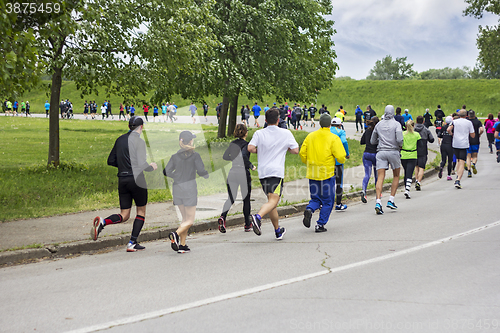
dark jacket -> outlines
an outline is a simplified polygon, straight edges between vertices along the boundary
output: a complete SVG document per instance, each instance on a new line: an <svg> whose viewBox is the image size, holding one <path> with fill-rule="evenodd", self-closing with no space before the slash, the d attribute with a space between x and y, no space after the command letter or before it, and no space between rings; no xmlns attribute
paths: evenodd
<svg viewBox="0 0 500 333"><path fill-rule="evenodd" d="M197 191L196 174L207 179L209 176L208 172L204 169L204 164L199 154L193 150L186 150L180 149L176 154L172 155L163 172L164 175L173 179L174 180L172 193L174 197L181 198L190 198L197 195Z"/></svg>
<svg viewBox="0 0 500 333"><path fill-rule="evenodd" d="M370 142L373 130L373 128L368 128L363 134L360 140L360 144L362 145L366 145L364 152L369 153L377 153L377 144L371 144L371 142Z"/></svg>
<svg viewBox="0 0 500 333"><path fill-rule="evenodd" d="M427 142L433 143L434 142L434 138L432 134L428 128L427 128L422 124L416 124L414 128L414 130L420 134L421 138L421 139L417 141L417 156L420 157L427 156L428 153Z"/></svg>
<svg viewBox="0 0 500 333"><path fill-rule="evenodd" d="M245 175L249 179L251 179L249 170L250 170L255 166L249 161L250 155L247 148L249 143L243 139L239 138L231 142L229 146L224 153L223 158L224 160L232 162L232 167L229 173L234 173L241 176Z"/></svg>

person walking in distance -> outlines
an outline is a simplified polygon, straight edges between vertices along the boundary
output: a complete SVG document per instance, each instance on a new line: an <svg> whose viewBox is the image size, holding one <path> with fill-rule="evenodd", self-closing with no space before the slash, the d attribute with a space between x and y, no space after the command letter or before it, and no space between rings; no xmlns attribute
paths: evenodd
<svg viewBox="0 0 500 333"><path fill-rule="evenodd" d="M284 228L279 226L279 216L277 210L277 205L281 197L283 186L283 181L285 174L285 158L287 150L293 154L299 154L299 146L294 137L290 131L278 127L280 118L278 109L272 108L266 112L265 116L268 126L261 130L255 132L248 146L248 152L257 154L259 178L264 192L268 198L268 202L263 205L257 214L251 216L253 229L257 235L261 236L261 223L262 217L268 213L274 228L276 239L281 240L286 232Z"/></svg>
<svg viewBox="0 0 500 333"><path fill-rule="evenodd" d="M472 173L477 174L476 164L478 160L478 155L480 144L480 137L484 132L484 128L481 121L477 118L474 110L469 110L468 116L470 121L473 125L475 133L474 137L469 137L469 147L467 151L467 160L466 160L468 172L468 177L470 178L472 177Z"/></svg>
<svg viewBox="0 0 500 333"><path fill-rule="evenodd" d="M260 113L262 110L260 106L259 106L257 102L255 102L255 104L252 108L252 113L253 111L255 120L254 125L255 126L259 127L260 125L258 121L259 115L260 117Z"/></svg>
<svg viewBox="0 0 500 333"><path fill-rule="evenodd" d="M362 195L361 200L363 203L367 203L367 196L366 194L369 181L373 167L374 176L376 185L377 179L376 161L377 145L372 145L370 140L371 140L372 133L374 128L379 121L378 117L375 116L367 122L368 127L363 134L360 140L360 145L366 145L363 155L362 159L365 173L362 183Z"/></svg>
<svg viewBox="0 0 500 333"><path fill-rule="evenodd" d="M148 122L148 120L149 106L146 104L143 105L143 110L146 121Z"/></svg>
<svg viewBox="0 0 500 333"><path fill-rule="evenodd" d="M223 159L232 162L232 166L227 177L227 184L228 198L224 204L220 218L218 220L218 228L221 233L226 233L226 218L229 210L235 201L239 187L243 200L243 211L245 222L245 231L252 231L252 225L250 215L251 176L249 170L256 170L256 168L249 160L250 154L247 149L248 143L246 139L248 132L247 127L243 124L237 124L233 135L238 139L231 142L229 146L224 153Z"/></svg>
<svg viewBox="0 0 500 333"><path fill-rule="evenodd" d="M440 147L440 151L442 159L439 170L438 175L439 178L442 178L444 166L447 164L447 172L448 170L447 178L448 182L452 180L453 157L454 153L452 145L452 136L447 130L448 126L452 123L453 119L451 116L447 116L445 120L445 124L442 128L442 141Z"/></svg>
<svg viewBox="0 0 500 333"><path fill-rule="evenodd" d="M417 116L417 123L414 127L415 132L419 133L421 138L417 141L417 159L415 169L415 179L416 177L415 189L420 192L421 189L421 182L423 177L428 156L428 143L432 143L435 141L433 136L429 129L425 125L423 116Z"/></svg>
<svg viewBox="0 0 500 333"><path fill-rule="evenodd" d="M394 120L394 107L391 105L387 105L385 111L383 119L377 123L372 134L370 141L373 145L377 144L376 166L378 175L376 186L376 205L375 207L376 213L380 215L384 213L382 209L381 200L382 190L386 172L390 166L393 171L393 179L391 189L391 194L387 203L387 207L391 209L398 209L394 202L394 198L398 188L401 163L400 156L400 152L403 142L403 135L401 125Z"/></svg>
<svg viewBox="0 0 500 333"><path fill-rule="evenodd" d="M361 133L363 133L363 112L358 104L356 107L355 113L356 131L357 132L359 131L358 127L358 123L361 130Z"/></svg>
<svg viewBox="0 0 500 333"><path fill-rule="evenodd" d="M406 129L403 133L403 145L401 151L401 163L403 167L404 171L405 189L405 195L406 199L411 199L410 192L412 181L413 174L417 161L418 154L417 153L417 143L421 138L420 134L414 130L414 124L413 120L408 120L405 125Z"/></svg>
<svg viewBox="0 0 500 333"><path fill-rule="evenodd" d="M315 127L315 115L317 111L317 109L312 102L311 105L309 108L309 112L311 123L311 127Z"/></svg>
<svg viewBox="0 0 500 333"><path fill-rule="evenodd" d="M48 101L47 99L44 105L46 114L46 119L49 116L50 104Z"/></svg>
<svg viewBox="0 0 500 333"><path fill-rule="evenodd" d="M340 163L339 161L336 161L335 170L335 184L336 188L335 195L336 199L335 211L343 211L347 209L347 205L342 204L343 188L343 183L344 163ZM342 144L346 154L346 159L349 159L350 155L349 153L348 142L346 136L345 130L342 129L342 122L340 118L336 117L332 119L330 131L341 139Z"/></svg>
<svg viewBox="0 0 500 333"><path fill-rule="evenodd" d="M486 133L488 141L488 146L490 150L490 154L493 154L493 146L495 142L494 133L495 130L494 127L495 122L494 117L492 113L489 113L487 118L485 121L484 126Z"/></svg>
<svg viewBox="0 0 500 333"><path fill-rule="evenodd" d="M424 125L426 128L430 128L428 127L432 126L432 122L433 116L429 113L429 109L427 107L425 114L423 115L424 121Z"/></svg>
<svg viewBox="0 0 500 333"><path fill-rule="evenodd" d="M207 116L209 108L208 104L205 101L202 107L203 108L203 112L206 122L208 121Z"/></svg>
<svg viewBox="0 0 500 333"><path fill-rule="evenodd" d="M189 228L194 224L197 201L197 191L196 174L206 179L210 176L205 169L204 164L199 153L195 152L193 141L196 136L189 131L182 131L179 136L179 141L180 149L176 154L172 155L163 172L165 176L172 178L174 180L172 188L173 204L177 206L181 213L182 221L180 225L176 231L169 234L169 238L171 242L171 249L179 253L191 252L186 243L186 239L188 234Z"/></svg>
<svg viewBox="0 0 500 333"><path fill-rule="evenodd" d="M319 218L315 227L315 232L324 232L328 230L324 227L329 220L334 204L335 194L335 173L336 163L345 163L346 152L339 137L330 132L331 117L324 113L320 118L320 129L314 132L308 134L301 147L299 153L301 160L307 167L306 176L309 180L310 200L304 212L303 223L305 227L309 228L311 224L311 220L313 213L320 208Z"/></svg>
<svg viewBox="0 0 500 333"><path fill-rule="evenodd" d="M151 172L157 169L156 163L148 164L146 160L146 143L139 137L143 130L144 124L143 120L139 117L132 117L129 122L129 132L121 136L117 139L111 152L108 158L107 164L118 168L118 187L120 206L120 214L114 214L105 218L95 217L90 233L93 240L97 240L98 236L105 226L124 222L129 219L133 200L136 204L137 214L134 220L131 237L126 249L128 253L146 249L136 241L145 222L148 195L147 186L143 171Z"/></svg>
<svg viewBox="0 0 500 333"><path fill-rule="evenodd" d="M463 175L465 162L467 158L467 150L469 147L469 136L474 139L475 135L475 131L472 122L467 119L466 120L467 112L464 108L458 112L459 118L454 120L451 125L447 128L447 132L453 136L452 142L452 146L457 160L456 172L457 178L456 176L455 187L460 190L462 187L460 182Z"/></svg>
<svg viewBox="0 0 500 333"><path fill-rule="evenodd" d="M192 118L193 124L196 122L196 117L195 117L197 109L197 108L192 101L190 107L189 105L189 110Z"/></svg>

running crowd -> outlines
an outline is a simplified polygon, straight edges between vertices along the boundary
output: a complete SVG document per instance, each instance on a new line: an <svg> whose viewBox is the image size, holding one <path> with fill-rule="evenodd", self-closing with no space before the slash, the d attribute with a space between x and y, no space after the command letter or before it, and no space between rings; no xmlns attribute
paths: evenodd
<svg viewBox="0 0 500 333"><path fill-rule="evenodd" d="M283 107L274 106L265 111L265 128L256 131L249 143L246 139L248 132L248 119L244 117L234 130L235 140L231 142L223 155L223 159L232 163L226 182L228 196L218 220L218 228L221 233L226 233L226 219L229 210L234 203L239 188L243 199L244 231L252 231L258 236L262 235L262 217L268 215L272 223L276 239L282 240L287 230L279 224L277 207L283 191L286 153L298 154L307 169L306 177L309 181L310 200L304 212L303 225L310 229L313 213L319 210L319 217L314 228L315 232L325 232L332 210L343 211L348 207L342 203L344 162L350 157L342 116L346 113L339 110L333 119L326 107L322 107L318 130L308 134L300 147L292 133L284 128ZM500 121L489 114L484 126L476 117L474 110L466 110L465 106L448 116L438 107L433 116L428 111L414 120L406 109L403 116L401 108L387 105L380 119L370 105L363 113L357 106L356 117L364 118L361 128L362 135L360 143L367 146L363 154L364 172L362 202L367 203L366 190L373 168L376 185L376 196L375 211L377 215L383 214L381 195L386 172L390 167L394 175L386 208L396 210L395 198L402 166L404 174L406 199L411 199L410 191L415 174L415 189L419 192L428 154L427 143L436 140L429 129L433 119L442 156L439 178L443 175L444 166L448 163L448 181L456 168L455 188L462 189L460 181L465 170L469 177L477 173L479 139L486 129L491 154L495 145L497 152L497 162L500 162ZM108 158L108 164L118 168L118 188L121 212L104 218L95 217L91 230L91 237L96 241L103 227L129 220L133 200L137 210L127 251L132 252L145 249L136 241L144 223L148 193L143 171L150 172L157 169L156 163L146 163L146 143L139 137L145 125L143 118L134 116L129 119L129 132L118 138ZM179 136L179 150L172 156L163 170L164 175L173 179L173 204L177 206L183 218L177 230L169 234L172 249L179 253L190 252L186 240L189 229L194 223L198 196L196 176L209 177L199 153L195 151L194 140L197 136L189 131L182 131ZM256 214L251 214L250 200L251 190L251 170L256 170L263 190L267 197L267 202L262 205ZM249 161L251 153L257 154L258 168Z"/></svg>

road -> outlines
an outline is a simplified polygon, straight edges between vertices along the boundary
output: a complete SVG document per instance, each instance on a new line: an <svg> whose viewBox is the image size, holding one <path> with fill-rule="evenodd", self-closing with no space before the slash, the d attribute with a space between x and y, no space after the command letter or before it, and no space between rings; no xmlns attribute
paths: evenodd
<svg viewBox="0 0 500 333"><path fill-rule="evenodd" d="M479 173L471 179L462 179L463 190L457 190L449 180L433 178L425 181L421 192L412 192L412 200L405 200L401 192L396 197L397 211L387 211L383 216L375 216L373 199L366 204L352 202L347 211L332 214L326 233L316 234L303 226L301 215L283 219L281 223L287 230L284 241L275 241L270 222L264 222L262 237L233 228L225 234L210 232L192 235L188 242L193 252L181 255L173 252L166 241L146 242L146 252L126 253L122 247L102 253L1 268L0 273L2 292L0 307L0 332L92 332L100 329L115 332L275 332L306 331L323 332L342 331L370 332L374 331L395 332L500 332L500 219L497 208L500 183L500 167L483 144L478 165Z"/></svg>

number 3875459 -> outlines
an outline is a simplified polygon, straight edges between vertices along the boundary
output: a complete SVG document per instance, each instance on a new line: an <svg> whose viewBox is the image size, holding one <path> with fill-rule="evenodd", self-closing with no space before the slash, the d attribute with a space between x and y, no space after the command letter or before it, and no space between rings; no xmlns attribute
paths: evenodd
<svg viewBox="0 0 500 333"><path fill-rule="evenodd" d="M15 2L11 3L7 2L6 5L6 13L24 14L47 13L47 14L54 13L59 13L61 9L60 3L23 3Z"/></svg>

